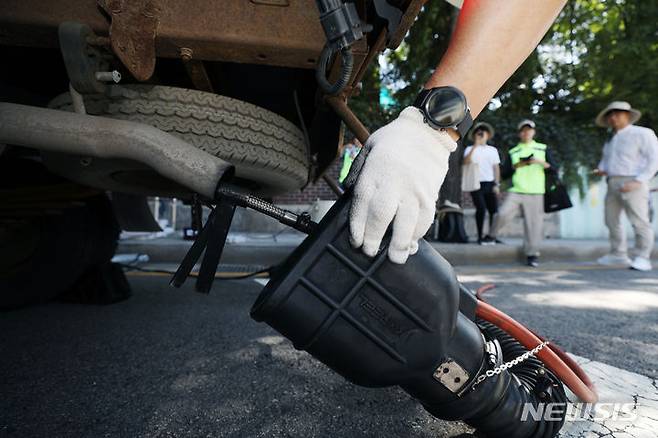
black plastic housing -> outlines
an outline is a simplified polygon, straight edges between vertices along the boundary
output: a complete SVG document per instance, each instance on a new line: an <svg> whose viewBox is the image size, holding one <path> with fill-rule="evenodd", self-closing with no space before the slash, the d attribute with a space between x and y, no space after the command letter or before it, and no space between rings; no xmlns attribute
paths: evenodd
<svg viewBox="0 0 658 438"><path fill-rule="evenodd" d="M346 192L335 204L316 229L277 270L252 307L251 315L255 320L265 322L294 343L295 348L306 351L353 383L368 387L400 386L420 402L431 414L444 419L461 419L491 436L515 438L543 437L543 426L531 421L519 421L522 403L534 400L534 395L513 375L506 371L486 380L472 390L474 379L486 370L502 363L502 352L485 354L485 339L475 321L475 296L458 282L451 265L424 240L419 241L419 250L403 265L391 263L386 254L387 238L374 259L350 247L348 239L350 193ZM468 374L460 388L449 388L435 376L439 365L454 361Z"/></svg>

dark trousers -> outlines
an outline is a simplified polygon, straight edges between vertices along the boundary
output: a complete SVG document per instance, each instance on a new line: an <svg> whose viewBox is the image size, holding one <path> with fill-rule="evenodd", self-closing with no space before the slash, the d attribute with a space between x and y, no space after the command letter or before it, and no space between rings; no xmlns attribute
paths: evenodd
<svg viewBox="0 0 658 438"><path fill-rule="evenodd" d="M498 199L493 190L495 183L493 182L481 182L479 190L471 192L471 197L476 209L476 214L475 214L479 241L483 236L483 228L486 212L489 212L489 228L491 229L494 217L498 210Z"/></svg>

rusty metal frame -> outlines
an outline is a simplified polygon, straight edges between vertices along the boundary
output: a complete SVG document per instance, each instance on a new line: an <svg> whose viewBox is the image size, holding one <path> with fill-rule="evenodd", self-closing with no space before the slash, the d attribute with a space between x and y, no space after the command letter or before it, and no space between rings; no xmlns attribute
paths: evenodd
<svg viewBox="0 0 658 438"><path fill-rule="evenodd" d="M137 79L144 80L152 74L155 57L182 58L193 81L198 88L210 90L212 86L203 69L202 61L224 61L312 69L323 46L325 37L318 19L314 0L192 0L185 2L178 0L58 0L56 7L48 0L4 0L0 16L0 45L57 47L57 26L64 21L75 21L88 24L105 44L108 38L115 52ZM355 60L354 71L350 84L342 95L324 98L326 102L362 142L369 136L367 130L347 105L347 99L353 95L368 66L386 46L386 31L381 30L369 45L364 38L353 46ZM395 2L404 12L395 34L390 37L388 47L395 48L399 45L427 0L402 0ZM366 0L359 0L358 7L361 12L365 11ZM140 28L131 32L130 26ZM189 53L189 59L185 59L184 53Z"/></svg>
<svg viewBox="0 0 658 438"><path fill-rule="evenodd" d="M57 26L64 21L74 21L89 25L96 34L102 36L112 35L112 47L130 69L135 61L139 77L144 78L148 73L152 39L156 57L180 58L180 48L190 48L196 61L224 61L312 69L323 46L325 37L317 16L317 9L314 0L144 0L99 0L103 7L99 7L96 0L59 0L55 3L47 0L4 0L0 11L0 45L57 48ZM125 46L125 55L121 55L121 45L129 34L135 36L140 42ZM147 31L129 27L147 26Z"/></svg>
<svg viewBox="0 0 658 438"><path fill-rule="evenodd" d="M111 36L113 50L138 79L142 80L152 71L153 57L180 58L180 48L188 48L193 51L195 61L226 61L313 69L324 42L324 34L318 19L314 0L144 0L58 0L55 4L47 0L3 0L3 6L0 10L0 45L43 47L57 47L57 26L64 21L75 21L89 25L97 35ZM391 39L390 48L397 47L426 0L404 0L401 8L405 11L400 25ZM356 51L370 54L375 48L364 43Z"/></svg>
<svg viewBox="0 0 658 438"><path fill-rule="evenodd" d="M401 43L409 29L410 29L427 0L410 0L404 9L404 13L401 19L400 24L394 35L391 36L388 48L395 50Z"/></svg>
<svg viewBox="0 0 658 438"><path fill-rule="evenodd" d="M325 102L330 106L346 125L355 135L361 143L365 143L370 134L368 130L359 119L352 111L347 104L347 98L345 94L335 96L329 96L325 97Z"/></svg>
<svg viewBox="0 0 658 438"><path fill-rule="evenodd" d="M140 81L148 80L154 72L156 59L155 40L159 19L160 8L157 0L134 1L124 0L98 0L98 4L111 18L109 33L110 40L113 51L135 78Z"/></svg>

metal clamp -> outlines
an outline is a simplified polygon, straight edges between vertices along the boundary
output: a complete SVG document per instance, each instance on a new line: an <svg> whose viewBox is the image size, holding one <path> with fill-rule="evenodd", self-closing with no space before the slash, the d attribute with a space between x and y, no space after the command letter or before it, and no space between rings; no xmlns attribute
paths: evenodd
<svg viewBox="0 0 658 438"><path fill-rule="evenodd" d="M439 365L433 374L433 377L449 390L454 393L459 393L469 381L469 373L456 362L452 359L448 359Z"/></svg>

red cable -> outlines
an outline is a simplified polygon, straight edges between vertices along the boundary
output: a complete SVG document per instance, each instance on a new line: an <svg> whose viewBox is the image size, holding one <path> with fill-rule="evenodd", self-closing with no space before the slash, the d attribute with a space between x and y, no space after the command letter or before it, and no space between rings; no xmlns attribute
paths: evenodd
<svg viewBox="0 0 658 438"><path fill-rule="evenodd" d="M576 396L582 401L588 403L595 403L599 400L591 381L587 377L583 378L584 373L573 361L568 365L553 348L541 349L537 354L538 358L567 385ZM543 342L528 329L512 318L484 301L478 301L476 309L476 316L495 325L512 336L517 340L526 348L531 350ZM576 366L574 371L573 364Z"/></svg>
<svg viewBox="0 0 658 438"><path fill-rule="evenodd" d="M489 290L493 289L496 287L494 283L489 283L479 287L476 291L476 296L478 300L484 300L482 296L482 294L483 294Z"/></svg>
<svg viewBox="0 0 658 438"><path fill-rule="evenodd" d="M583 382L588 387L596 394L595 388L592 382L580 365L576 362L559 347L559 346L552 341L546 346L555 352L565 363ZM489 290L495 288L495 284L491 283L482 286L476 290L476 295L479 300L484 301L484 297L482 295ZM543 342L547 339L530 329L528 330Z"/></svg>

